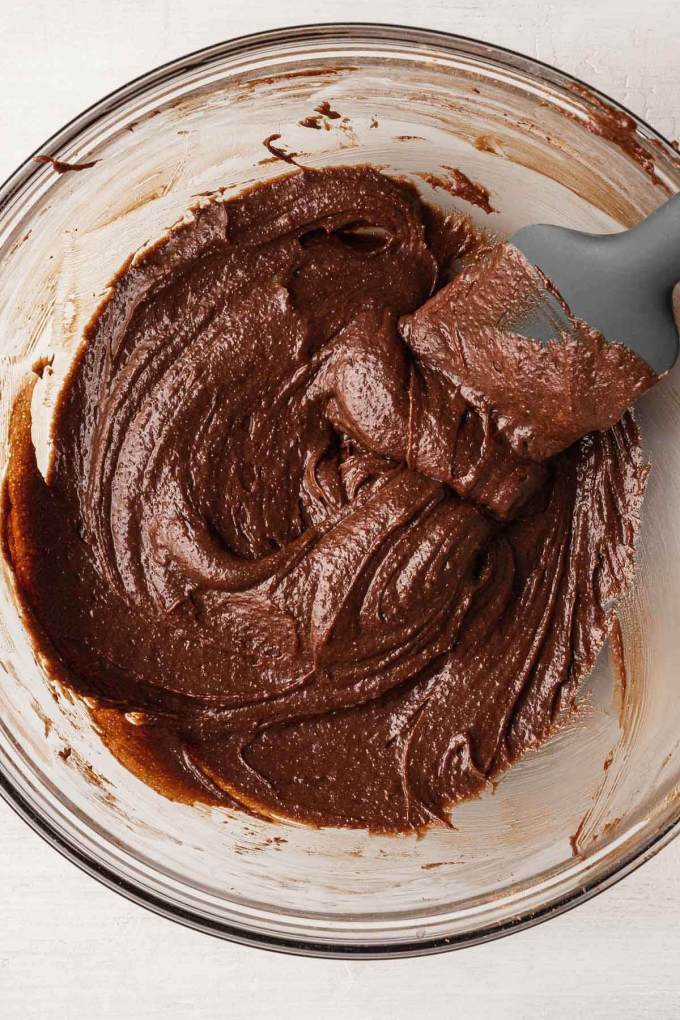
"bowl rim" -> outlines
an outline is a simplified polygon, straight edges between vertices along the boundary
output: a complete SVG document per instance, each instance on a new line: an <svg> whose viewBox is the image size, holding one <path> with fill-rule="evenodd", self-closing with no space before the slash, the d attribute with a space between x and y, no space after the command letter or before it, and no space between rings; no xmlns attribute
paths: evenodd
<svg viewBox="0 0 680 1020"><path fill-rule="evenodd" d="M663 827L650 833L641 847L633 847L604 873L536 910L526 909L513 918L457 935L433 937L399 943L325 941L260 932L226 922L210 919L198 912L174 904L170 907L165 900L100 863L49 822L13 783L0 767L0 796L31 828L66 859L110 889L150 911L192 929L236 943L299 956L372 960L423 956L485 943L524 930L568 911L617 883L653 856L680 833L680 803L674 816ZM117 87L76 115L44 141L0 185L0 218L22 186L43 169L32 157L45 152L54 154L121 102L144 92L147 87L172 79L176 74L203 66L225 56L255 52L263 46L278 42L308 42L357 37L362 34L367 41L416 42L456 50L476 47L490 57L504 57L515 69L522 66L546 73L559 85L575 84L585 87L590 95L625 113L674 160L678 153L666 137L618 101L574 75L514 49L466 35L394 23L329 21L294 25L237 36L198 49L165 62Z"/></svg>

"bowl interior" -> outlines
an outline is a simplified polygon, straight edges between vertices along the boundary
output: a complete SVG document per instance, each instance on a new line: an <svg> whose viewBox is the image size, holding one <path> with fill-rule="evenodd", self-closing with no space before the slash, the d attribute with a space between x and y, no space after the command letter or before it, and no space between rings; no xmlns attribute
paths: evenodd
<svg viewBox="0 0 680 1020"><path fill-rule="evenodd" d="M524 922L600 885L646 852L677 821L680 766L677 599L680 585L680 375L677 371L638 406L644 441L652 467L641 532L638 584L618 610L623 633L625 678L605 650L580 696L581 709L539 750L529 754L480 799L455 809L452 830L432 830L420 839L262 822L238 813L177 804L154 793L118 763L101 743L86 706L48 681L21 623L10 570L4 564L0 576L0 765L10 794L66 852L137 898L197 926L254 942L318 952L401 953L470 941ZM27 165L6 185L1 219L0 346L2 365L0 468L6 466L9 413L15 395L39 356L53 356L53 368L34 396L34 437L40 460L48 460L50 407L90 317L121 263L219 188L227 195L292 169L263 148L269 134L304 166L368 162L415 181L429 200L459 209L489 230L506 235L527 222L548 221L597 232L630 225L680 187L680 172L670 149L640 126L637 142L658 161L654 180L628 152L587 129L594 102L556 71L481 44L407 30L328 29L278 33L217 48L152 74L85 115L47 150L66 160L100 160L92 169L58 175L50 166ZM489 215L417 176L424 172L445 177L450 166L488 187L495 212ZM327 130L311 130L299 124L324 99L342 114Z"/></svg>

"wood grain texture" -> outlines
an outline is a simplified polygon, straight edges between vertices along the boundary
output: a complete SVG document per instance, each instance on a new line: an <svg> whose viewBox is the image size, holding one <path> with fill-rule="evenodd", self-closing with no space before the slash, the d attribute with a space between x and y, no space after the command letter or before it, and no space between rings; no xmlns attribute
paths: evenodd
<svg viewBox="0 0 680 1020"><path fill-rule="evenodd" d="M294 959L218 942L159 919L109 892L68 864L31 832L4 804L0 804L0 1017L4 1020L124 1020L128 1018L271 1018L393 1020L415 1016L537 1018L677 1017L680 1012L680 840L612 890L565 916L492 945L420 960L360 963ZM162 61L227 37L276 26L317 21L364 20L418 24L488 39L556 64L610 93L672 138L680 136L680 16L676 0L572 0L569 4L539 0L429 0L419 6L405 0L323 0L249 0L245 3L189 0L35 0L30 4L3 4L0 10L0 82L2 86L0 172L2 178L64 122L110 90Z"/></svg>

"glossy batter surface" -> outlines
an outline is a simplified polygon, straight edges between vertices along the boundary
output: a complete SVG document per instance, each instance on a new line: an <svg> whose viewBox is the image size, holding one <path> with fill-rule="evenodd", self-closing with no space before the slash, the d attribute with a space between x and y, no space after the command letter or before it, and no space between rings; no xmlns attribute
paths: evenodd
<svg viewBox="0 0 680 1020"><path fill-rule="evenodd" d="M573 336L543 347L512 332L513 311L537 288L536 274L508 244L490 250L465 221L433 213L411 189L367 167L294 173L227 203L214 202L120 274L66 386L56 420L49 485L37 471L29 434L28 397L16 407L6 532L12 561L38 640L67 684L98 700L106 737L122 759L163 792L316 823L400 831L444 820L452 803L481 792L488 780L547 735L592 664L607 631L606 603L629 582L645 475L635 425L624 409L655 380L637 357L580 325Z"/></svg>

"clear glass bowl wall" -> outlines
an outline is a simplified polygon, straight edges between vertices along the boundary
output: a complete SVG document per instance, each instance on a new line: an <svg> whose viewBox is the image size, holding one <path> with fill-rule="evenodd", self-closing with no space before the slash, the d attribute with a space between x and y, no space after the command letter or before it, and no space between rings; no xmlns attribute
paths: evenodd
<svg viewBox="0 0 680 1020"><path fill-rule="evenodd" d="M87 871L141 903L195 927L250 943L308 953L374 956L415 954L480 941L534 922L588 896L640 862L673 834L680 815L680 711L678 599L680 591L680 377L677 372L640 403L639 416L652 469L640 541L638 582L620 610L628 683L624 691L605 651L584 687L580 711L541 750L531 753L481 799L455 809L455 829L398 837L261 822L238 813L176 804L154 793L123 768L102 745L84 705L48 683L19 617L11 573L4 565L0 582L0 777L5 795L36 829ZM365 26L323 26L276 32L224 44L154 71L87 111L42 148L68 161L100 160L91 170L62 175L28 160L6 184L0 197L0 345L2 369L0 456L5 470L10 407L38 356L53 355L55 373L36 410L36 445L44 459L50 400L107 285L128 255L160 236L205 194L224 187L226 195L290 169L269 159L261 141L273 133L308 166L368 162L417 181L425 196L470 214L478 224L504 235L528 222L547 221L600 232L630 225L680 187L680 168L671 146L640 122L637 141L657 162L656 182L625 151L586 129L593 99L572 89L569 77L523 57L474 41L415 30ZM412 176L456 166L489 188L496 213L489 216ZM324 99L348 118L316 132L298 124Z"/></svg>

